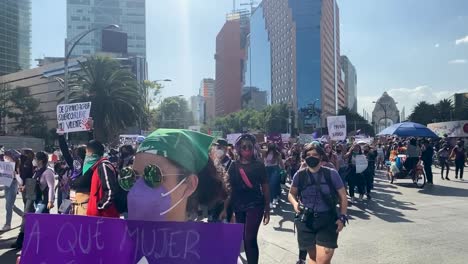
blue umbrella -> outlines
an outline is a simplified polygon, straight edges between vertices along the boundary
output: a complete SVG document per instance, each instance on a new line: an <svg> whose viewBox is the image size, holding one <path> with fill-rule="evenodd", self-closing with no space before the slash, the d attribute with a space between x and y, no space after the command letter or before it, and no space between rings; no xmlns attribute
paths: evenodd
<svg viewBox="0 0 468 264"><path fill-rule="evenodd" d="M378 134L378 136L387 135L395 135L401 137L438 137L434 132L425 126L424 125L412 122L404 122L402 123L398 123L386 128Z"/></svg>

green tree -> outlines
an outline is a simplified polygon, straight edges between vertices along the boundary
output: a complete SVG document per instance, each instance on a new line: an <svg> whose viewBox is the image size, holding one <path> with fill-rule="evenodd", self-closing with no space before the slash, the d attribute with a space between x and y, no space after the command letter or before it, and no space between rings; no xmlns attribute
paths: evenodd
<svg viewBox="0 0 468 264"><path fill-rule="evenodd" d="M425 101L422 101L417 104L408 118L410 121L426 125L434 122L436 117L438 116L437 112L437 108L432 104L430 104Z"/></svg>
<svg viewBox="0 0 468 264"><path fill-rule="evenodd" d="M6 84L1 84L0 89L0 123L1 129L0 129L2 133L5 132L3 127L5 118L12 114L12 106L10 102L12 97L12 89Z"/></svg>
<svg viewBox="0 0 468 264"><path fill-rule="evenodd" d="M288 128L287 129L288 124L289 112L288 106L285 104L274 104L269 106L263 110L265 126L265 133L273 133L271 132L279 133L283 133L287 132Z"/></svg>
<svg viewBox="0 0 468 264"><path fill-rule="evenodd" d="M156 127L163 128L185 128L189 125L190 121L188 107L188 102L183 97L177 96L173 96L164 99L159 106L156 111Z"/></svg>
<svg viewBox="0 0 468 264"><path fill-rule="evenodd" d="M144 108L145 114L141 121L141 128L147 130L155 126L154 119L155 121L155 111L154 107L156 102L158 102L158 97L161 93L163 87L160 83L153 81L145 80L141 85L143 94Z"/></svg>
<svg viewBox="0 0 468 264"><path fill-rule="evenodd" d="M368 135L372 136L376 135L374 129L371 124L369 124L367 120L359 114L352 111L349 108L345 107L341 109L340 109L338 113L338 115L345 115L346 117L347 127L347 131L348 133L354 131L361 130L361 133L364 133Z"/></svg>
<svg viewBox="0 0 468 264"><path fill-rule="evenodd" d="M11 90L10 106L12 107L8 111L8 115L10 118L14 118L16 123L14 127L15 131L21 131L22 135L29 135L37 137L44 138L47 134L45 125L46 119L39 111L40 100L34 98L30 95L30 91L28 87L17 87Z"/></svg>
<svg viewBox="0 0 468 264"><path fill-rule="evenodd" d="M79 62L82 70L73 74L71 79L70 98L70 102L83 102L92 101L91 114L94 120L94 127L96 139L106 143L113 138L123 129L137 124L140 125L145 118L147 113L144 108L144 89L136 80L134 75L126 69L123 69L118 61L108 57L97 56L89 58L84 62Z"/></svg>
<svg viewBox="0 0 468 264"><path fill-rule="evenodd" d="M453 117L454 112L454 108L452 100L448 99L442 99L444 100L440 100L435 106L435 108L437 112L437 121L440 122L450 121Z"/></svg>

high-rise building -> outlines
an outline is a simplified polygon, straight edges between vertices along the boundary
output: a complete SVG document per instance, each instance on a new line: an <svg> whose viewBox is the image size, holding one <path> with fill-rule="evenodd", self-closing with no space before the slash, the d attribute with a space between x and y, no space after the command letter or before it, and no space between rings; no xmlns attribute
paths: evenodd
<svg viewBox="0 0 468 264"><path fill-rule="evenodd" d="M190 108L193 116L193 120L195 125L200 125L204 123L205 121L205 104L204 97L200 95L195 95L197 96L192 96L190 99Z"/></svg>
<svg viewBox="0 0 468 264"><path fill-rule="evenodd" d="M264 18L263 5L259 5L252 13L250 20L250 33L248 39L248 43L247 56L245 66L243 95L241 96L245 99L252 99L257 96L251 96L253 95L266 94L266 102L263 100L257 101L255 100L247 102L243 101L243 107L247 104L250 108L259 109L265 107L265 104L271 104L271 83L272 79L271 68L271 46L268 33L266 29L266 22ZM255 105L256 101L262 104L260 105Z"/></svg>
<svg viewBox="0 0 468 264"><path fill-rule="evenodd" d="M22 70L29 69L30 65L31 33L31 0L0 0L0 75L4 75Z"/></svg>
<svg viewBox="0 0 468 264"><path fill-rule="evenodd" d="M247 36L249 32L249 14L241 11L227 14L227 20L218 34L216 38L216 52L215 56L216 64L215 106L216 116L221 116L241 110L241 91L243 83L244 63L246 54L247 40Z"/></svg>
<svg viewBox="0 0 468 264"><path fill-rule="evenodd" d="M356 69L347 56L341 56L341 63L344 73L344 87L346 102L346 106L352 111L356 113L357 113L357 78Z"/></svg>
<svg viewBox="0 0 468 264"><path fill-rule="evenodd" d="M94 28L105 27L109 25L119 25L119 30L127 34L127 51L130 56L146 56L145 0L67 0L67 39L70 40L85 31ZM102 31L98 30L89 34L80 41L74 49L72 53L73 56L83 56L94 54L101 51L102 41Z"/></svg>
<svg viewBox="0 0 468 264"><path fill-rule="evenodd" d="M293 108L298 118L297 127L301 130L317 128L325 125L326 116L336 114L339 108L345 105L344 87L341 75L340 51L339 10L335 0L264 0L254 12L251 20L250 49L252 61L246 61L246 68L250 67L252 79L267 79L266 67L261 67L262 63L269 65L271 75L271 103L287 103ZM246 85L249 84L249 74L246 72ZM252 81L252 86L258 86L257 81ZM253 72L260 72L259 77L254 76ZM268 85L262 85L259 89L264 89ZM255 50L257 55L262 57L256 57ZM260 52L265 50L270 52Z"/></svg>
<svg viewBox="0 0 468 264"><path fill-rule="evenodd" d="M205 104L205 121L207 122L214 119L216 110L215 105L215 80L214 80L210 78L206 78L201 81L200 90L199 94L204 98Z"/></svg>

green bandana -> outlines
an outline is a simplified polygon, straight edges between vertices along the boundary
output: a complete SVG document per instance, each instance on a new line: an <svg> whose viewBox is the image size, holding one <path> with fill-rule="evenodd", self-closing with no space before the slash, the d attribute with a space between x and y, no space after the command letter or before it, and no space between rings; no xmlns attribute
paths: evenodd
<svg viewBox="0 0 468 264"><path fill-rule="evenodd" d="M214 140L214 138L208 135L189 130L177 129L158 129L148 136L140 145L137 152L140 153L144 152L162 156L174 162L193 173L199 173L206 165L209 158L209 150Z"/></svg>
<svg viewBox="0 0 468 264"><path fill-rule="evenodd" d="M86 156L84 161L83 164L83 173L81 174L84 174L99 160L99 156L97 154L93 154L89 156Z"/></svg>

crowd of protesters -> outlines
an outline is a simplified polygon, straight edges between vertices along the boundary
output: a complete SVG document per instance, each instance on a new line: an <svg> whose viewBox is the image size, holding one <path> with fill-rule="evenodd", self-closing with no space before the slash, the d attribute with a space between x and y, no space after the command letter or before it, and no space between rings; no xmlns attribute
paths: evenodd
<svg viewBox="0 0 468 264"><path fill-rule="evenodd" d="M261 223L267 225L276 206L292 206L296 215L295 220L299 251L299 264L306 263L307 254L312 263L330 263L337 245L338 235L348 221L347 215L348 199L350 204L372 199L375 170L384 170L391 174L398 155L406 154L405 168L410 171L422 160L429 185L433 183L432 165L435 158L441 169L441 178L449 181L450 160L455 160L455 178L462 180L466 157L466 151L463 140L456 141L454 145L446 138L434 141L412 138L384 138L364 142L354 138L348 141L334 142L324 139L303 144L297 143L276 144L272 142L259 143L254 135L244 133L231 145L224 139L215 140L208 135L187 130L167 129L158 129L141 142L110 149L92 137L90 132L88 144L70 147L64 135L59 135L57 151L50 155L41 151L34 153L31 149L13 150L2 150L1 161L15 162L15 176L11 185L5 188L6 218L2 231L10 230L13 211L18 211L14 204L18 192L22 194L24 213L50 213L56 204L58 213L86 216L109 217L156 221L181 221L206 219L210 222L235 222L244 224L244 246L248 263L258 263L259 258L258 233ZM21 250L24 238L24 217L19 234L12 246ZM281 204L281 198L289 186L288 204ZM363 170L358 169L363 158L368 166Z"/></svg>

